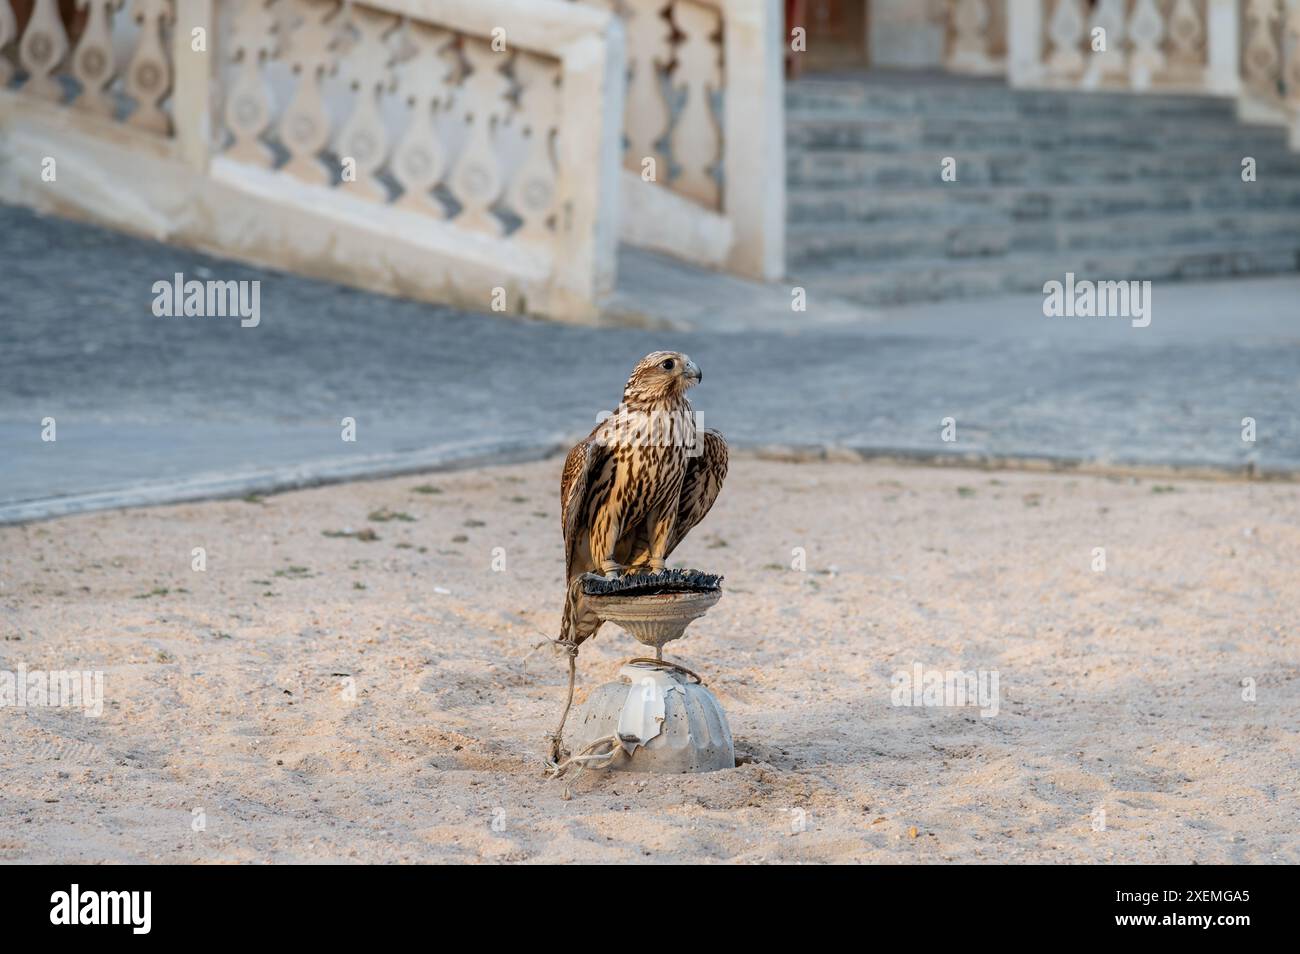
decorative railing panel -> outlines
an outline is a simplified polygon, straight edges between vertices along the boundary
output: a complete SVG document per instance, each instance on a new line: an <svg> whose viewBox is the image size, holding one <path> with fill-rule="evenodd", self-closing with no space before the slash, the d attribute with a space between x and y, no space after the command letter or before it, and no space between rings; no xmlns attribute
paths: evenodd
<svg viewBox="0 0 1300 954"><path fill-rule="evenodd" d="M1238 112L1247 120L1287 125L1293 148L1300 148L1300 0L1093 0L1008 0L1008 75L1012 85L1024 87L1112 88L1201 92L1238 97Z"/></svg>
<svg viewBox="0 0 1300 954"><path fill-rule="evenodd" d="M161 136L170 136L172 127L167 100L172 85L172 63L169 53L174 12L174 0L94 0L81 0L73 17L62 14L57 0L34 0L22 29L8 0L0 1L0 87L79 110L86 114L121 123Z"/></svg>
<svg viewBox="0 0 1300 954"><path fill-rule="evenodd" d="M1064 85L1151 87L1198 89L1207 86L1211 65L1207 40L1208 7L1214 0L1097 0L1093 4L1078 0L1048 0L1042 17L1045 76Z"/></svg>
<svg viewBox="0 0 1300 954"><path fill-rule="evenodd" d="M34 150L70 137L102 168L87 191L45 190L60 210L274 265L299 268L389 290L496 308L591 320L614 283L619 213L619 156L625 67L622 25L613 15L554 0L130 0L81 0L77 17L60 16L56 0L38 0L23 27L7 0L0 0L0 119L20 119L21 141ZM131 169L138 150L157 164L148 171ZM122 128L122 134L78 120L91 115ZM66 108L51 114L51 99Z"/></svg>
<svg viewBox="0 0 1300 954"><path fill-rule="evenodd" d="M628 65L623 158L625 168L643 178L672 190L709 209L721 209L722 177L723 103L725 84L722 4L706 0L582 0L588 4L614 10L625 22L628 48Z"/></svg>
<svg viewBox="0 0 1300 954"><path fill-rule="evenodd" d="M948 0L946 7L947 41L946 67L949 71L982 75L1002 74L1006 68L1006 0Z"/></svg>
<svg viewBox="0 0 1300 954"><path fill-rule="evenodd" d="M1293 0L1246 0L1242 5L1242 36L1241 69L1244 87L1252 95L1278 108L1300 110L1300 3Z"/></svg>
<svg viewBox="0 0 1300 954"><path fill-rule="evenodd" d="M627 40L627 76L623 160L626 173L624 236L630 241L760 278L776 278L784 269L783 74L781 60L785 45L781 4L776 0L579 0L585 4L611 10L624 21ZM683 199L683 203L670 202L662 193Z"/></svg>
<svg viewBox="0 0 1300 954"><path fill-rule="evenodd" d="M359 198L423 214L487 235L547 243L555 237L557 198L556 144L561 66L559 59L522 49L494 48L491 41L366 5L325 0L237 0L222 47L226 58L223 156L287 174L310 184L339 190Z"/></svg>

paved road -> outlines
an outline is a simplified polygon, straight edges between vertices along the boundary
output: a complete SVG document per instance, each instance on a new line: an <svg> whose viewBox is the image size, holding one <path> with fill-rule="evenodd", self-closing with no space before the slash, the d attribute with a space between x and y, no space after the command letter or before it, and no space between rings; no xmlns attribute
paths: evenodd
<svg viewBox="0 0 1300 954"><path fill-rule="evenodd" d="M859 323L818 324L819 294L811 288L808 316L792 315L788 331L746 330L720 294L718 327L681 332L586 329L476 314L392 299L256 269L0 205L0 246L5 264L0 295L0 523L99 506L269 489L326 479L424 468L454 460L537 455L588 429L598 409L611 407L634 360L654 348L686 349L706 372L693 397L706 422L739 444L853 448L864 451L1210 466L1286 473L1300 468L1300 278L1245 280L1218 284L1156 285L1152 326L1140 330L1119 319L1046 319L1039 295L868 312ZM152 284L177 272L187 277L261 281L261 324L242 329L236 319L155 318ZM1258 420L1258 442L1241 441L1241 418ZM957 442L940 440L940 421L956 418ZM340 439L343 417L357 420L357 441ZM57 441L41 441L41 420L55 418Z"/></svg>

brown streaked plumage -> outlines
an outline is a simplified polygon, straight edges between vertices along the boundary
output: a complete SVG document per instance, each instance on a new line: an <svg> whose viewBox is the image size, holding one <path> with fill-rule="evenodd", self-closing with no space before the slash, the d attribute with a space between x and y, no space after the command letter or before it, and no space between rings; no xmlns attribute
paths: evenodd
<svg viewBox="0 0 1300 954"><path fill-rule="evenodd" d="M562 529L565 543L567 592L560 639L577 644L595 634L602 623L586 604L579 579L586 573L652 572L659 569L687 533L703 519L716 499L728 469L727 443L716 430L697 434L694 413L684 391L702 379L698 367L684 354L659 350L645 357L634 369L626 385L619 410L573 448L566 459L561 482Z"/></svg>

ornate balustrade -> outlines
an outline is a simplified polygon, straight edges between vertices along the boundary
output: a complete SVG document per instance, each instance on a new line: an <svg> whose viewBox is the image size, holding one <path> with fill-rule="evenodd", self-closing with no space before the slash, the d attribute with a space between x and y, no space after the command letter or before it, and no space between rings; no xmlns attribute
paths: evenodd
<svg viewBox="0 0 1300 954"><path fill-rule="evenodd" d="M764 280L778 277L784 270L784 189L783 14L779 0L581 0L590 5L612 10L625 21L627 41L627 84L624 134L622 235L629 242Z"/></svg>
<svg viewBox="0 0 1300 954"><path fill-rule="evenodd" d="M560 125L560 59L521 48L508 52L493 49L491 38L462 33L376 5L342 4L335 0L237 0L223 43L225 104L221 114L222 157L262 169L275 169L311 185L337 189L355 197L448 221L460 228L488 235L549 244L560 232L559 176L553 149ZM332 115L330 106L346 103L343 115ZM502 44L509 49L508 30Z"/></svg>
<svg viewBox="0 0 1300 954"><path fill-rule="evenodd" d="M1235 6L1235 0L1102 0L1090 4L1080 0L1008 0L1010 62L1009 71L1013 84L1089 88L1112 87L1121 88L1232 92L1236 76L1236 18L1223 16Z"/></svg>
<svg viewBox="0 0 1300 954"><path fill-rule="evenodd" d="M951 72L987 75L1003 74L1006 70L1006 0L946 0L947 46L945 61L946 68Z"/></svg>
<svg viewBox="0 0 1300 954"><path fill-rule="evenodd" d="M622 25L610 13L549 0L130 0L135 36L123 36L119 0L82 0L86 15L65 23L54 0L38 0L21 33L8 0L0 0L0 154L19 174L0 195L240 258L417 297L580 320L593 318L615 277L619 203L618 158L624 86ZM43 156L59 161L59 178L43 184L38 176ZM6 57L6 46L17 49L16 67Z"/></svg>
<svg viewBox="0 0 1300 954"><path fill-rule="evenodd" d="M7 1L0 4L0 85L45 102L65 105L93 116L121 122L159 136L171 135L170 117L161 104L170 90L172 75L166 48L174 15L173 0L129 0L124 10L123 0L81 0L73 36L60 13L58 0L36 0L24 8L25 24L20 37L17 14Z"/></svg>
<svg viewBox="0 0 1300 954"><path fill-rule="evenodd" d="M1291 128L1291 146L1300 150L1300 0L1246 0L1242 5L1242 38L1241 74L1243 90L1242 114L1249 119L1286 122Z"/></svg>
<svg viewBox="0 0 1300 954"><path fill-rule="evenodd" d="M1095 0L1007 0L1008 77L1012 85L1023 87L1106 88L1200 92L1237 97L1242 118L1287 124L1293 148L1300 148L1300 0Z"/></svg>

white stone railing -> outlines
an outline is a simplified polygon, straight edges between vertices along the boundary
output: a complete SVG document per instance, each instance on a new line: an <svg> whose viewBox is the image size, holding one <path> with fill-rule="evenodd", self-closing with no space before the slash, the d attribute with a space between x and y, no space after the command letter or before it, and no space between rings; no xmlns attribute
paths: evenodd
<svg viewBox="0 0 1300 954"><path fill-rule="evenodd" d="M1291 147L1300 150L1300 0L1245 0L1242 4L1241 102L1240 111L1244 117L1252 120L1282 122L1289 126Z"/></svg>
<svg viewBox="0 0 1300 954"><path fill-rule="evenodd" d="M774 279L784 272L784 175L783 12L780 0L580 0L588 4L614 10L626 23L628 71L625 116L622 235L627 242L759 279Z"/></svg>
<svg viewBox="0 0 1300 954"><path fill-rule="evenodd" d="M944 10L947 39L945 59L946 69L951 72L979 75L998 75L1006 72L1006 0L945 0Z"/></svg>
<svg viewBox="0 0 1300 954"><path fill-rule="evenodd" d="M58 0L34 0L22 36L18 36L18 19L7 0L0 4L0 88L11 86L36 100L67 105L90 116L122 121L131 127L164 137L170 134L170 120L161 103L171 87L171 65L166 53L164 34L173 18L173 0L132 0L129 12L121 11L122 0L84 0L75 47L60 13Z"/></svg>
<svg viewBox="0 0 1300 954"><path fill-rule="evenodd" d="M20 38L8 0L0 2L0 158L19 174L0 187L0 196L262 264L336 278L374 289L477 307L590 321L615 280L619 206L618 156L624 82L623 31L612 14L555 0L365 0L129 0L125 14L116 0L86 0L87 16L72 50L55 0L39 0ZM43 184L38 175L44 158L61 159L59 179ZM16 51L17 70L6 67L6 47ZM134 21L134 40L122 30Z"/></svg>
<svg viewBox="0 0 1300 954"><path fill-rule="evenodd" d="M1235 0L1098 0L1093 5L1080 0L1008 0L1009 75L1013 84L1089 88L1117 88L1231 92L1236 80L1236 18L1228 15L1235 6Z"/></svg>
<svg viewBox="0 0 1300 954"><path fill-rule="evenodd" d="M1206 93L1237 97L1242 118L1286 124L1293 148L1300 148L1300 0L1098 0L1090 5L1082 0L1007 0L1007 74L1011 84L1018 87L1146 90ZM1093 48L1099 30L1105 39L1104 49Z"/></svg>

